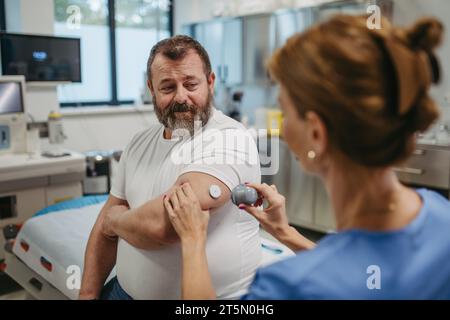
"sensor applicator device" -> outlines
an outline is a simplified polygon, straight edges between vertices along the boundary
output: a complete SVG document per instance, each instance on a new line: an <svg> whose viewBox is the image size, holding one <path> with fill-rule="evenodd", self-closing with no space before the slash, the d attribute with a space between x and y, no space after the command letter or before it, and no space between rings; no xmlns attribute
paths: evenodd
<svg viewBox="0 0 450 320"><path fill-rule="evenodd" d="M238 206L241 204L252 205L253 205L257 202L259 197L257 192L254 188L247 186L243 184L240 184L233 189L231 195L231 199L234 204Z"/></svg>

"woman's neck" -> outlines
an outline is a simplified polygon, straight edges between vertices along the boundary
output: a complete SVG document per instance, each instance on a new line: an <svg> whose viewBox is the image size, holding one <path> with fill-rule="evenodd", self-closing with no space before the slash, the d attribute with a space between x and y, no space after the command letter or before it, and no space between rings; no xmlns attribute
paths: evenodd
<svg viewBox="0 0 450 320"><path fill-rule="evenodd" d="M421 200L417 193L401 184L392 169L388 168L384 169L369 169L365 167L357 165L346 165L345 168L334 164L327 172L324 176L324 181L334 209L338 231L354 228L376 231L386 231L399 229L407 225L416 217L420 210L421 206Z"/></svg>

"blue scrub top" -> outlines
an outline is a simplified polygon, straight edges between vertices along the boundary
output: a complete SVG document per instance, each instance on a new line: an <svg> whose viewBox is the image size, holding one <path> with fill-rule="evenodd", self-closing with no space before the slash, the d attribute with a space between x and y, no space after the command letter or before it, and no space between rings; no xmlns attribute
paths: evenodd
<svg viewBox="0 0 450 320"><path fill-rule="evenodd" d="M327 236L320 241L315 249L302 252L296 256L258 270L247 295L242 299L450 299L450 202L439 194L425 189L419 189L418 193L422 198L423 206L417 217L408 225L400 230L387 232L373 232L355 229Z"/></svg>

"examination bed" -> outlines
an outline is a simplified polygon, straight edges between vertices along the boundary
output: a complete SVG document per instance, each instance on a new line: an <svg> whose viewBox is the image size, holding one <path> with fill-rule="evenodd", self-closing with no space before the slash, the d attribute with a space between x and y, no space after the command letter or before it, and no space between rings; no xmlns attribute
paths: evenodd
<svg viewBox="0 0 450 320"><path fill-rule="evenodd" d="M31 298L40 299L78 299L78 287L82 270L85 249L89 235L99 212L108 196L89 196L56 204L39 211L21 227L14 239L10 239L5 247L5 272L25 289ZM265 265L294 254L287 247L262 237L261 241L262 259L261 265ZM113 270L107 281L116 274Z"/></svg>

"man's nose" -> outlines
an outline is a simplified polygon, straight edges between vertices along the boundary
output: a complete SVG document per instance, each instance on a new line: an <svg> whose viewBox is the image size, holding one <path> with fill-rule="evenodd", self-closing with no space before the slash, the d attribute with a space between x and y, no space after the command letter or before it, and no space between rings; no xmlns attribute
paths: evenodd
<svg viewBox="0 0 450 320"><path fill-rule="evenodd" d="M186 91L185 88L181 87L182 88L177 88L176 94L174 99L175 101L176 102L180 104L187 103L188 101L188 96Z"/></svg>

